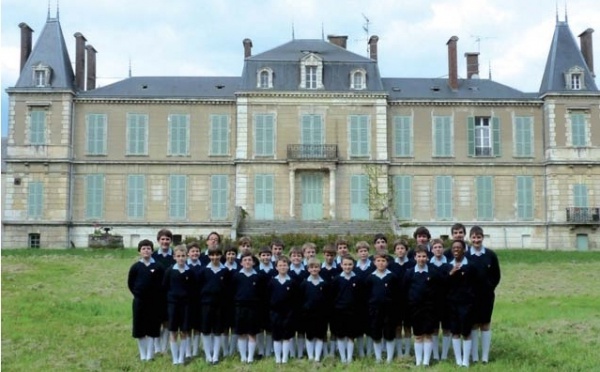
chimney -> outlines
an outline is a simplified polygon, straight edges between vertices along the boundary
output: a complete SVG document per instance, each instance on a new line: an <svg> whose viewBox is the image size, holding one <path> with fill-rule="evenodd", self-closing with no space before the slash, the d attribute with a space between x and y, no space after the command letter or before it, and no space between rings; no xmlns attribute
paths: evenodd
<svg viewBox="0 0 600 372"><path fill-rule="evenodd" d="M458 36L452 36L447 43L448 47L448 66L449 70L448 79L448 84L450 88L454 91L458 90L457 60L457 46Z"/></svg>
<svg viewBox="0 0 600 372"><path fill-rule="evenodd" d="M96 88L96 54L97 52L92 45L88 45L84 48L87 50L87 90L92 90Z"/></svg>
<svg viewBox="0 0 600 372"><path fill-rule="evenodd" d="M328 35L327 37L329 42L345 49L347 48L347 42L348 36Z"/></svg>
<svg viewBox="0 0 600 372"><path fill-rule="evenodd" d="M466 53L465 53L467 68L467 79L475 78L475 79L479 78L479 64L478 59L479 53L477 52L470 52Z"/></svg>
<svg viewBox="0 0 600 372"><path fill-rule="evenodd" d="M85 90L85 55L86 39L81 33L77 32L74 36L76 40L75 65L75 85L76 89L81 91Z"/></svg>
<svg viewBox="0 0 600 372"><path fill-rule="evenodd" d="M246 37L243 41L244 51L244 58L252 57L251 56L251 50L253 46L251 39L247 38Z"/></svg>
<svg viewBox="0 0 600 372"><path fill-rule="evenodd" d="M21 29L21 47L20 66L20 70L22 70L25 64L31 53L32 49L32 36L33 30L25 23L23 22L18 25Z"/></svg>
<svg viewBox="0 0 600 372"><path fill-rule="evenodd" d="M579 35L580 41L580 46L581 52L587 65L589 69L592 74L592 77L595 77L593 65L593 52L592 33L595 31L591 28L589 28Z"/></svg>
<svg viewBox="0 0 600 372"><path fill-rule="evenodd" d="M377 61L378 56L377 45L379 38L377 35L372 35L369 39L368 43L369 47L370 60L371 59Z"/></svg>

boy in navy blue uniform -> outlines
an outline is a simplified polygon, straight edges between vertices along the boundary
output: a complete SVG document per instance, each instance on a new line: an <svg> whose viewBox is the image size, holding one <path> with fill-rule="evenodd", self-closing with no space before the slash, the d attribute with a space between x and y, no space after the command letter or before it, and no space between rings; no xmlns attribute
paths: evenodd
<svg viewBox="0 0 600 372"><path fill-rule="evenodd" d="M257 336L258 358L262 358L263 356L270 357L272 353L272 347L273 343L270 326L269 315L269 309L267 305L266 299L260 303L259 315L260 329ZM271 259L272 255L271 249L266 245L259 250L259 265L255 268L257 268L258 275L264 277L264 280L267 282L278 274L274 264Z"/></svg>
<svg viewBox="0 0 600 372"><path fill-rule="evenodd" d="M461 223L454 223L451 227L451 239L454 240L465 240L466 232L466 227ZM444 253L446 257L447 261L451 261L454 258L452 252L451 247L447 248Z"/></svg>
<svg viewBox="0 0 600 372"><path fill-rule="evenodd" d="M190 298L190 325L192 330L192 334L188 343L189 353L186 353L186 357L194 357L198 355L200 335L200 307L201 309L200 300L200 293L197 281L199 274L202 269L202 265L200 259L200 244L196 241L189 243L187 247L188 253L187 265L191 271L194 277L196 285L194 285Z"/></svg>
<svg viewBox="0 0 600 372"><path fill-rule="evenodd" d="M209 259L208 253L210 249L219 247L221 243L221 237L217 232L213 231L207 235L206 242L206 250L200 254L200 258L199 258L202 264L202 266L207 266L210 261L210 257Z"/></svg>
<svg viewBox="0 0 600 372"><path fill-rule="evenodd" d="M473 289L475 278L475 269L465 255L467 246L463 239L453 240L451 247L454 257L450 263L451 269L448 276L448 296L450 329L452 334L452 341L456 364L460 366L468 367L471 354L472 342L470 338L473 321L472 313L475 293Z"/></svg>
<svg viewBox="0 0 600 372"><path fill-rule="evenodd" d="M225 247L224 252L225 257L224 264L229 271L235 272L239 271L241 269L240 260L239 262L237 258L238 254L238 248L232 245L229 245Z"/></svg>
<svg viewBox="0 0 600 372"><path fill-rule="evenodd" d="M428 258L431 258L433 254L431 251L430 241L431 235L428 229L424 226L420 226L414 231L413 236L416 242L415 241L416 246L422 245L426 247L426 250ZM408 254L408 258L415 261L414 254L414 250L410 250Z"/></svg>
<svg viewBox="0 0 600 372"><path fill-rule="evenodd" d="M128 288L133 295L132 312L132 336L137 339L141 361L153 360L154 352L153 338L158 338L160 334L161 320L161 306L163 299L162 293L156 289L162 287L162 283L164 272L164 268L152 258L153 248L153 243L146 239L139 242L138 247L140 259L135 263L131 267L128 274Z"/></svg>
<svg viewBox="0 0 600 372"><path fill-rule="evenodd" d="M270 247L272 255L271 260L276 264L277 260L283 253L285 247L284 243L281 239L277 238L275 238L270 242Z"/></svg>
<svg viewBox="0 0 600 372"><path fill-rule="evenodd" d="M370 274L376 270L370 256L370 246L368 242L364 241L360 241L355 244L355 248L357 259L353 271L358 277L362 284ZM373 348L371 339L368 335L368 329L367 322L359 321L357 327L357 346L358 356L361 358L368 354L372 353ZM367 319L368 315L368 308L366 294L362 291L358 293L359 298L356 311L357 311L357 319Z"/></svg>
<svg viewBox="0 0 600 372"><path fill-rule="evenodd" d="M170 345L173 363L175 365L184 363L190 329L190 296L193 292L194 286L194 275L186 263L187 257L187 249L185 245L179 245L174 250L174 255L176 262L173 266L166 269L163 282L163 286L167 294L169 327L170 335Z"/></svg>
<svg viewBox="0 0 600 372"><path fill-rule="evenodd" d="M294 335L295 330L294 325L296 305L298 294L298 284L288 275L289 269L289 261L285 256L281 256L278 260L276 266L278 274L269 281L268 288L270 311L270 318L274 347L275 360L277 364L287 363L289 357L291 340Z"/></svg>
<svg viewBox="0 0 600 372"><path fill-rule="evenodd" d="M335 243L335 247L337 254L336 259L336 263L341 265L341 261L343 257L350 254L349 249L349 243L346 239L342 238L338 238Z"/></svg>
<svg viewBox="0 0 600 372"><path fill-rule="evenodd" d="M319 362L322 354L324 340L326 340L327 326L327 314L329 310L330 296L330 282L325 281L320 275L321 268L321 264L319 260L315 258L310 258L307 263L307 268L310 275L300 284L300 292L302 296L301 318L302 326L306 333L306 345L308 360Z"/></svg>
<svg viewBox="0 0 600 372"><path fill-rule="evenodd" d="M208 253L211 262L201 271L198 280L198 284L200 289L201 307L201 325L202 339L206 360L210 364L217 364L219 361L219 352L225 325L223 308L226 303L226 295L229 290L231 273L221 262L221 258L222 254L219 248L211 248Z"/></svg>
<svg viewBox="0 0 600 372"><path fill-rule="evenodd" d="M400 357L406 357L410 355L411 348L412 328L410 322L410 314L408 304L408 293L404 281L405 275L407 271L414 268L415 262L408 259L407 255L409 250L409 246L407 241L403 239L393 241L393 247L395 256L393 259L393 263L389 266L389 270L393 272L398 279L399 287L399 301L396 334L396 354Z"/></svg>
<svg viewBox="0 0 600 372"><path fill-rule="evenodd" d="M339 265L335 261L336 251L332 244L326 244L323 248L323 252L324 260L321 265L321 269L319 275L321 277L327 282L331 282L333 279L335 277L341 273L341 269Z"/></svg>
<svg viewBox="0 0 600 372"><path fill-rule="evenodd" d="M173 236L171 231L163 228L157 234L157 239L159 247L152 255L153 259L159 264L163 266L163 270L166 270L172 266L175 262L172 249L171 248L171 244ZM160 336L154 339L154 348L155 353L163 353L167 351L167 344L169 339L168 320L167 302L166 293L162 287L162 283L156 290L162 293L163 300L160 306L162 326L161 327L161 332Z"/></svg>
<svg viewBox="0 0 600 372"><path fill-rule="evenodd" d="M473 226L469 232L471 246L467 254L470 264L472 264L476 272L475 290L474 319L474 328L471 336L472 342L472 358L473 362L479 361L479 355L478 351L479 341L479 336L481 336L481 361L486 364L489 360L489 352L491 344L491 320L495 298L495 289L499 283L501 278L500 266L496 253L483 245L484 235L483 229L478 226Z"/></svg>
<svg viewBox="0 0 600 372"><path fill-rule="evenodd" d="M451 341L451 334L449 326L449 318L447 298L447 282L443 281L436 289L435 300L436 325L432 337L432 342L433 360L440 360L439 349L439 330L441 325L442 333L442 348L441 359L446 361ZM429 261L434 267L438 269L442 277L446 276L451 268L448 260L444 254L444 247L442 239L434 239L431 241L433 256Z"/></svg>
<svg viewBox="0 0 600 372"><path fill-rule="evenodd" d="M228 356L233 355L237 346L237 336L233 330L234 320L234 312L233 291L230 285L230 289L226 296L226 303L224 306L224 325L225 331L222 339L222 344L223 356ZM241 269L241 264L237 259L237 247L225 243L224 248L224 256L221 260L226 269L229 270L232 276Z"/></svg>
<svg viewBox="0 0 600 372"><path fill-rule="evenodd" d="M362 284L358 277L353 270L354 268L354 259L349 255L344 255L341 260L342 273L334 279L332 283L333 309L333 316L331 322L331 333L337 340L338 348L342 363L350 363L353 357L354 343L354 339L360 334L357 330L357 318L359 323L363 318L358 318L357 305L361 299L360 295Z"/></svg>

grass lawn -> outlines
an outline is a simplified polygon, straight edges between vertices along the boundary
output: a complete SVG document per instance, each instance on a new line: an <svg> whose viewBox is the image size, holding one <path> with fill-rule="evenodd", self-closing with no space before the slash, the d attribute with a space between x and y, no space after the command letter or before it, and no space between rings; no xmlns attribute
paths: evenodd
<svg viewBox="0 0 600 372"><path fill-rule="evenodd" d="M137 251L130 249L113 251L76 249L72 250L1 250L2 308L2 339L1 368L7 371L161 371L165 370L270 371L344 370L353 372L380 371L415 368L413 359L398 360L391 365L377 365L372 359L357 360L349 366L340 365L332 358L325 359L320 365L303 360L293 360L286 366L276 366L272 359L264 360L249 366L240 364L237 359L226 359L217 366L209 367L200 358L183 367L172 366L170 357L160 356L148 363L139 362L136 342L131 336L131 296L126 286L126 279L129 267L137 258ZM496 305L492 324L493 336L490 364L485 365L474 364L470 369L476 371L600 371L600 252L562 252L507 250L497 252L501 263L502 280L496 294ZM441 362L427 369L433 371L452 371L458 369L450 362Z"/></svg>

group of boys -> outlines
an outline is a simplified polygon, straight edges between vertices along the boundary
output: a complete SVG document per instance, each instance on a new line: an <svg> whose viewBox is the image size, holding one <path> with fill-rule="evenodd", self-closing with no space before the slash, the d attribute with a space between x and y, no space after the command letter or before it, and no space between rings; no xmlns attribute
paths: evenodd
<svg viewBox="0 0 600 372"><path fill-rule="evenodd" d="M395 353L399 356L410 356L413 336L416 365L429 365L431 360L446 360L451 344L457 365L468 367L470 361L479 361L479 342L481 338L481 362L488 363L491 338L490 325L494 302L494 291L500 280L500 270L496 253L483 246L483 230L477 225L469 230L470 246L464 241L466 229L462 224L452 225L452 244L446 251L442 239L432 239L427 227L418 227L414 233L416 247L411 249L405 240L393 241L393 256L389 254L386 235L376 234L373 240L374 253L366 240L355 243L355 257L350 255L348 240L340 239L323 247L323 261L316 258L317 247L312 242L288 249L288 257L284 255L284 242L276 239L253 255L250 237L241 237L235 246L222 248L220 235L215 232L208 234L204 252L198 242L171 248L172 233L165 229L158 232L159 249L154 252L152 240L142 240L138 245L140 260L130 268L128 284L133 296L133 337L137 339L141 360L151 360L156 352L165 353L169 338L173 364L184 364L187 359L198 355L201 340L207 364L217 364L220 356L233 355L236 345L242 363L252 363L256 359L274 354L276 364L287 363L290 357L302 358L305 351L309 360L319 362L323 356L339 354L342 363L351 363L356 345L358 357L374 355L376 362L392 361ZM440 328L442 332L441 355L438 343Z"/></svg>

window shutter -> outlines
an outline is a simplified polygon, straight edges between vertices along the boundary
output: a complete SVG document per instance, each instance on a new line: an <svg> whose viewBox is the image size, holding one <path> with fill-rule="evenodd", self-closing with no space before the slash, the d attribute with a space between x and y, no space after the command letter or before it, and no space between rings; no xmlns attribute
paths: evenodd
<svg viewBox="0 0 600 372"><path fill-rule="evenodd" d="M468 117L467 129L468 151L468 156L475 156L475 118L473 117Z"/></svg>
<svg viewBox="0 0 600 372"><path fill-rule="evenodd" d="M35 218L42 217L43 209L43 183L39 182L31 182L28 186L28 198L27 211L28 217Z"/></svg>
<svg viewBox="0 0 600 372"><path fill-rule="evenodd" d="M227 184L228 180L228 175L212 175L211 178L211 218L215 220L224 220L227 216L228 194L227 196L228 186Z"/></svg>
<svg viewBox="0 0 600 372"><path fill-rule="evenodd" d="M493 152L494 156L499 157L502 155L501 152L501 140L500 125L499 118L497 117L493 117L492 120L492 125L493 147Z"/></svg>

